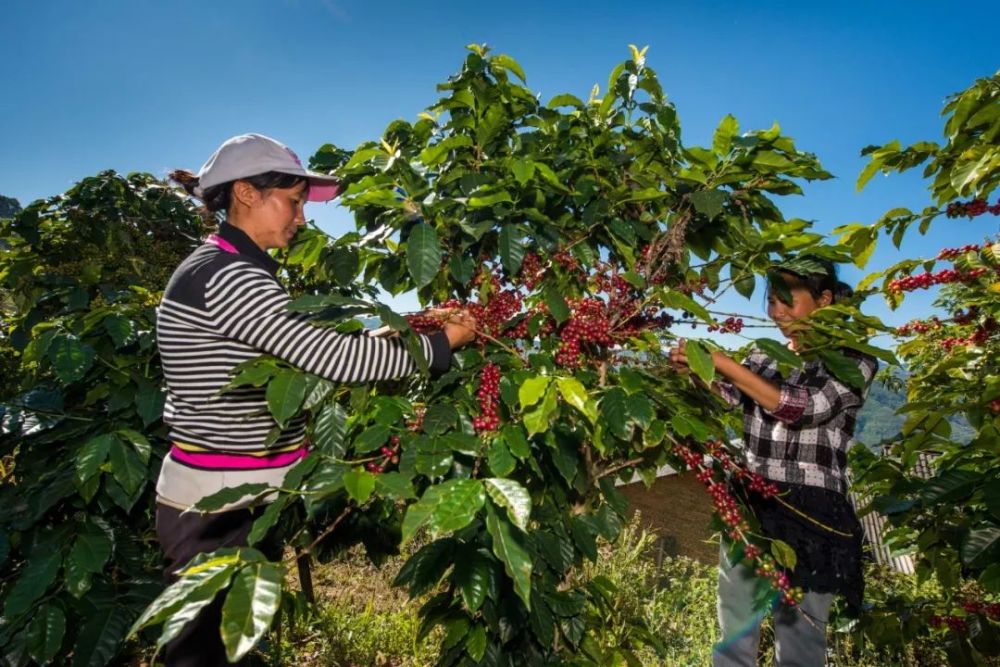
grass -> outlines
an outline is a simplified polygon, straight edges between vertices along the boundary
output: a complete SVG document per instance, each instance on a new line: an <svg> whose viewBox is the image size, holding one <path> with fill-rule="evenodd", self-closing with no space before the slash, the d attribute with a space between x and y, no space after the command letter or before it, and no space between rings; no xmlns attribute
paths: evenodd
<svg viewBox="0 0 1000 667"><path fill-rule="evenodd" d="M416 640L419 624L417 613L422 600L409 600L405 593L390 584L404 561L420 545L413 545L404 556L389 560L380 570L368 562L359 548L349 551L332 563L316 567L313 572L318 602L316 610L282 639L281 663L309 667L423 667L435 664L439 634L433 633L423 641ZM716 568L687 558L662 556L658 538L632 521L616 546L603 545L597 562L584 568L584 577L606 576L620 590L614 609L597 639L603 646L620 646L630 620L643 619L664 644L662 656L645 647L636 652L642 665L680 667L711 664L711 650L717 639L715 603ZM859 645L850 633L831 633L831 664L840 667L933 667L948 665L941 647L928 639L892 652L877 652L868 645ZM900 590L918 590L914 577L874 570L869 577L869 591L875 599ZM771 664L773 648L770 626L766 620L762 632L760 664Z"/></svg>

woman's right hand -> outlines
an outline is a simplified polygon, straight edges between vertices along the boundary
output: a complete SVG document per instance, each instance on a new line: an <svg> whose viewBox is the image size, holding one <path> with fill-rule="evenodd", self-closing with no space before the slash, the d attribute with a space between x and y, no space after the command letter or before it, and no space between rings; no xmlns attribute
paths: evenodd
<svg viewBox="0 0 1000 667"><path fill-rule="evenodd" d="M673 370L682 375L690 373L690 369L686 354L686 342L684 338L679 338L674 346L670 348L669 355L669 362Z"/></svg>
<svg viewBox="0 0 1000 667"><path fill-rule="evenodd" d="M447 313L444 323L443 330L449 342L451 349L457 349L466 345L472 342L476 339L477 323L476 319L466 309L450 309Z"/></svg>

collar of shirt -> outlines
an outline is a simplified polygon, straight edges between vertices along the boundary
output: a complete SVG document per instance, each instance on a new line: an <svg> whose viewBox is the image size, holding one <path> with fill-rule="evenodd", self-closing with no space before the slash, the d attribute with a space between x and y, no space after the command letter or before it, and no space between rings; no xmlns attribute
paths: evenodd
<svg viewBox="0 0 1000 667"><path fill-rule="evenodd" d="M242 230L225 222L222 222L217 235L234 246L240 254L255 262L270 273L275 276L281 265L269 253L263 250Z"/></svg>

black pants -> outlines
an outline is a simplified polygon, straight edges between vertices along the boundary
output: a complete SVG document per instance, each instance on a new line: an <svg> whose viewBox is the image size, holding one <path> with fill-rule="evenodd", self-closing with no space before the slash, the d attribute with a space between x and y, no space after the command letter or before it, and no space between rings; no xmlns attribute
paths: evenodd
<svg viewBox="0 0 1000 667"><path fill-rule="evenodd" d="M165 575L169 582L176 580L176 574L197 554L231 546L245 546L254 520L261 512L260 508L253 510L244 509L212 514L186 513L166 505L157 505L156 522L157 535L165 557ZM188 623L174 640L167 644L164 659L167 667L213 667L232 664L227 661L220 633L223 596L217 596L194 620ZM270 544L261 549L274 561L281 557L280 545Z"/></svg>

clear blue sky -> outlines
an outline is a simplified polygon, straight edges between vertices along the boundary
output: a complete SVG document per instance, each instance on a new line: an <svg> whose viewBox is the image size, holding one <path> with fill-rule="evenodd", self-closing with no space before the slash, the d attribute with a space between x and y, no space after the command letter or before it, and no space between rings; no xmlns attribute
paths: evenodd
<svg viewBox="0 0 1000 667"><path fill-rule="evenodd" d="M143 170L162 176L175 166L196 169L227 136L254 130L280 139L305 157L326 141L347 147L378 136L387 123L398 117L410 119L436 99L435 85L459 68L468 42L484 42L518 59L527 71L529 85L545 99L562 91L584 96L628 55L627 44L650 45L648 60L679 110L686 144L708 144L715 125L727 112L736 115L743 129L767 127L776 119L803 149L815 152L838 179L806 188L806 195L784 201L786 215L815 219L821 232L851 221L870 222L895 205L921 207L928 201L918 176L878 178L860 195L853 190L863 146L897 138L904 142L941 137L939 113L945 96L1000 68L1000 44L991 31L997 16L994 2L638 2L387 2L347 0L194 1L110 0L91 2L6 2L0 30L0 193L27 201L61 192L77 180L100 169ZM942 247L978 241L997 230L997 218L941 222L930 237L908 244L910 254L933 255ZM310 214L333 234L348 224L345 212L331 205L314 206ZM926 311L925 296L887 319L899 323ZM891 264L898 256L886 242L868 268ZM843 276L852 283L864 273L849 268ZM885 309L873 303L870 309L885 316ZM760 312L759 297L748 310Z"/></svg>

